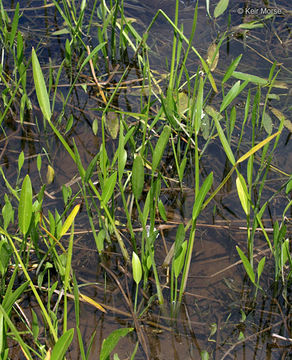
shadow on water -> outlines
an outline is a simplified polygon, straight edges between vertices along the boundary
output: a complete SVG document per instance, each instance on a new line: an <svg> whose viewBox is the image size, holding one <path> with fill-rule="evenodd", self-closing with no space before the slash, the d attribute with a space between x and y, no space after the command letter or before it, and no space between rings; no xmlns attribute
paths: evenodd
<svg viewBox="0 0 292 360"><path fill-rule="evenodd" d="M235 177L216 196L213 207L208 207L199 217L193 260L187 290L181 310L175 319L169 316L170 309L161 312L154 301L141 318L142 329L151 359L199 359L202 351L206 350L216 359L291 359L291 344L287 339L291 338L291 294L275 284L269 276L272 266L266 267L262 280L267 284L265 293L259 292L254 299L255 288L248 281L234 246L246 244L246 225L244 214L236 196ZM232 60L242 53L240 71L267 78L273 61L283 64L278 80L285 81L287 87L275 90L280 99L277 103L284 113L291 109L292 56L291 37L291 2L283 0L276 5L284 13L266 22L264 27L249 32L238 28L239 24L257 19L257 15L241 13L241 9L264 6L262 2L232 1L228 14L214 21L206 15L205 1L199 1L198 21L194 44L204 58L210 44L228 30L228 35L221 48L219 63L214 75L215 79L222 77ZM86 303L81 303L81 329L84 339L88 339L96 332L92 345L91 359L97 358L103 339L118 327L133 327L132 316L116 282L133 298L135 289L131 276L123 266L123 262L114 245L107 248L102 262L97 252L84 210L78 218L74 248L73 264L78 282L92 285L84 287L84 293L104 305L109 313L103 314ZM36 161L37 154L42 154L43 164L52 164L56 174L54 183L47 187L48 196L44 211L56 208L63 212L62 184L71 184L73 191L78 189L78 173L75 165L56 138L44 125L35 95L32 112L26 114L23 127L15 118L13 113L7 115L0 141L1 153L1 164L6 171L8 181L15 182L18 154L24 150L26 161L24 170L34 179L33 186L36 192L41 186ZM40 61L44 72L48 77L48 61L56 71L64 56L66 35L51 35L63 28L63 21L53 6L42 9L42 1L22 1L20 6L24 8L19 24L26 42L25 57L30 58L31 47L38 48ZM72 115L74 120L72 128L65 135L69 145L74 138L83 163L86 168L102 143L100 132L94 135L92 129L94 119L100 119L102 113L98 109L101 103L93 86L88 85L86 91L78 83L72 94L64 116L64 128ZM170 298L167 270L162 267L165 256L165 247L170 250L179 223L187 223L191 216L194 199L194 167L189 166L185 173L183 190L176 184L162 190L162 199L167 210L168 220L166 224L155 224L160 233L156 254L166 298ZM154 25L149 35L150 55L151 66L156 72L162 88L166 86L162 76L168 72L172 46L172 36L167 22L162 19ZM138 32L143 33L159 7L170 16L174 16L174 1L152 0L141 2L130 0L125 2L126 16L133 18ZM202 157L202 172L205 177L215 167L215 186L219 184L230 169L219 140L212 143ZM114 105L130 112L138 110L140 100L136 88L142 75L133 62L126 80L128 84L116 97ZM289 174L292 170L292 158L291 133L285 129L284 140L277 150L274 166ZM118 81L123 68L130 63L132 55L130 51L112 64L98 64L101 79L106 81L114 71L112 83ZM53 117L57 118L70 83L76 74L76 68L68 66L62 74ZM194 9L194 2L181 0L180 21L186 35L190 35ZM121 359L129 358L137 340L137 334L133 333L120 341L115 351ZM270 228L283 211L280 195L271 202L265 220L265 227ZM256 239L255 262L268 252L268 247L262 234L258 232ZM268 175L268 187L262 194L264 200L269 199L279 184L272 171ZM163 163L171 179L175 166L171 147ZM109 158L113 155L118 143L107 134L107 147ZM189 57L187 67L195 72L199 64L198 58ZM93 26L87 39L92 47L96 46L98 42ZM79 359L77 341L71 348L68 359ZM118 220L122 223L126 221L122 210L122 202L118 198L116 206L119 211ZM156 291L154 281L149 283L149 293L139 295L148 298ZM244 117L244 104L238 103L236 107L238 118ZM91 72L87 68L82 81L92 84ZM15 6L14 2L5 0L2 4L7 11ZM135 359L146 359L143 349L139 347ZM12 73L10 60L5 58L5 72ZM31 73L27 78L28 88L34 89ZM221 107L215 94L212 98L212 105ZM26 299L27 311L33 304L32 299ZM1 180L1 194L5 192L5 183ZM121 231L125 240L129 240L122 226ZM79 59L76 53L74 60L77 67ZM250 144L245 142L244 147L247 152ZM106 91L112 91L110 82ZM128 121L135 123L135 117ZM240 133L240 127L234 131ZM200 140L202 147L205 140Z"/></svg>

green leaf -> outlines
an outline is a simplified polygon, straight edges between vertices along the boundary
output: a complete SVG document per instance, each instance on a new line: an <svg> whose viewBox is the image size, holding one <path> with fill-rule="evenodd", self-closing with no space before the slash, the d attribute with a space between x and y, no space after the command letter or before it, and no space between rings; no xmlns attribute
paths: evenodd
<svg viewBox="0 0 292 360"><path fill-rule="evenodd" d="M114 190L117 180L117 171L115 171L109 178L105 180L105 183L103 188L101 197L104 205L106 205L113 194Z"/></svg>
<svg viewBox="0 0 292 360"><path fill-rule="evenodd" d="M92 125L92 130L94 135L97 135L98 127L98 119L94 119Z"/></svg>
<svg viewBox="0 0 292 360"><path fill-rule="evenodd" d="M193 222L196 220L200 213L202 206L204 200L206 196L212 185L213 181L213 172L211 172L207 177L204 182L199 191L199 193L196 198L193 208L192 217Z"/></svg>
<svg viewBox="0 0 292 360"><path fill-rule="evenodd" d="M239 198L243 209L246 215L249 215L250 213L249 195L248 193L247 186L245 180L241 174L238 174L236 181L236 185Z"/></svg>
<svg viewBox="0 0 292 360"><path fill-rule="evenodd" d="M175 257L173 261L174 274L177 279L182 270L184 264L185 256L187 248L187 241L184 241L181 246Z"/></svg>
<svg viewBox="0 0 292 360"><path fill-rule="evenodd" d="M292 191L292 177L291 177L288 183L287 183L285 191L287 195Z"/></svg>
<svg viewBox="0 0 292 360"><path fill-rule="evenodd" d="M109 357L111 353L121 338L125 336L130 332L134 330L134 328L123 328L115 330L103 341L100 354L100 360L108 360Z"/></svg>
<svg viewBox="0 0 292 360"><path fill-rule="evenodd" d="M217 4L214 11L214 17L216 18L220 16L220 15L224 13L224 12L227 8L229 3L229 0L220 0Z"/></svg>
<svg viewBox="0 0 292 360"><path fill-rule="evenodd" d="M255 275L252 267L249 261L242 251L237 245L236 248L241 259L243 263L245 269L249 277L253 284L255 284Z"/></svg>
<svg viewBox="0 0 292 360"><path fill-rule="evenodd" d="M262 122L262 124L266 132L270 135L272 132L273 128L273 124L272 120L270 116L266 111L263 115Z"/></svg>
<svg viewBox="0 0 292 360"><path fill-rule="evenodd" d="M10 43L10 48L12 48L14 41L17 30L19 19L20 18L19 13L19 3L17 3L16 6L12 23L10 37L9 41Z"/></svg>
<svg viewBox="0 0 292 360"><path fill-rule="evenodd" d="M179 180L182 182L185 169L185 167L187 163L187 157L185 156L181 162L181 164L179 166Z"/></svg>
<svg viewBox="0 0 292 360"><path fill-rule="evenodd" d="M18 172L20 173L22 167L24 162L24 154L22 150L18 158Z"/></svg>
<svg viewBox="0 0 292 360"><path fill-rule="evenodd" d="M137 201L140 197L142 193L144 186L144 167L142 158L140 154L138 154L134 160L133 164L132 173L132 187L133 193Z"/></svg>
<svg viewBox="0 0 292 360"><path fill-rule="evenodd" d="M202 350L204 351L201 351L200 356L201 354L201 360L209 360L209 354L206 350Z"/></svg>
<svg viewBox="0 0 292 360"><path fill-rule="evenodd" d="M67 331L59 338L52 351L51 356L51 360L63 360L64 357L73 339L74 333L74 329L72 328Z"/></svg>
<svg viewBox="0 0 292 360"><path fill-rule="evenodd" d="M118 152L118 172L119 182L122 179L127 159L127 153L125 149L124 148L125 144L124 131L124 126L122 121L121 120L120 125L119 139Z"/></svg>
<svg viewBox="0 0 292 360"><path fill-rule="evenodd" d="M237 79L250 82L256 83L256 84L264 86L268 84L268 82L267 80L254 75L234 71L231 75Z"/></svg>
<svg viewBox="0 0 292 360"><path fill-rule="evenodd" d="M86 183L91 179L94 169L97 165L97 162L98 158L100 155L98 152L93 159L91 161L85 173L84 182Z"/></svg>
<svg viewBox="0 0 292 360"><path fill-rule="evenodd" d="M177 229L175 241L175 246L174 251L175 257L181 247L182 244L185 238L185 232L184 225L180 223Z"/></svg>
<svg viewBox="0 0 292 360"><path fill-rule="evenodd" d="M285 265L289 257L289 239L286 239L283 243L281 247L281 251L282 265L283 266Z"/></svg>
<svg viewBox="0 0 292 360"><path fill-rule="evenodd" d="M32 57L33 77L38 101L42 112L45 119L49 121L50 121L51 117L51 111L49 98L46 87L45 82L41 68L36 54L34 48L32 50Z"/></svg>
<svg viewBox="0 0 292 360"><path fill-rule="evenodd" d="M30 175L26 175L23 182L21 192L19 203L18 212L19 228L23 235L25 235L28 231L30 224L32 216L32 189L31 182L29 176Z"/></svg>
<svg viewBox="0 0 292 360"><path fill-rule="evenodd" d="M42 159L40 154L38 154L37 157L37 166L38 172L40 172L42 163Z"/></svg>
<svg viewBox="0 0 292 360"><path fill-rule="evenodd" d="M228 105L238 96L240 87L240 81L237 81L232 87L224 98L221 105L220 109L220 113L225 110Z"/></svg>
<svg viewBox="0 0 292 360"><path fill-rule="evenodd" d="M165 208L161 200L159 200L158 205L159 215L160 213L161 218L165 221L167 221L167 217L166 213Z"/></svg>
<svg viewBox="0 0 292 360"><path fill-rule="evenodd" d="M52 33L51 34L51 35L56 36L65 35L70 33L70 32L67 28L63 28L63 29L58 30Z"/></svg>
<svg viewBox="0 0 292 360"><path fill-rule="evenodd" d="M60 232L59 238L61 238L68 230L71 226L76 216L79 211L80 207L81 204L77 204L73 209L72 211L65 221Z"/></svg>
<svg viewBox="0 0 292 360"><path fill-rule="evenodd" d="M8 269L8 264L12 254L12 252L6 240L2 239L1 241L0 239L0 273L2 277L3 278L6 273Z"/></svg>
<svg viewBox="0 0 292 360"><path fill-rule="evenodd" d="M258 264L257 270L258 278L258 283L259 281L259 280L264 269L265 261L265 259L267 258L263 257Z"/></svg>
<svg viewBox="0 0 292 360"><path fill-rule="evenodd" d="M68 119L65 130L65 134L66 134L71 130L73 123L74 118L72 114L71 114Z"/></svg>
<svg viewBox="0 0 292 360"><path fill-rule="evenodd" d="M230 65L225 73L224 78L223 76L222 84L224 84L232 75L234 71L238 65L241 59L242 55L241 53Z"/></svg>
<svg viewBox="0 0 292 360"><path fill-rule="evenodd" d="M98 234L97 238L96 239L97 249L99 253L104 250L104 241L106 238L106 233L104 229L101 229Z"/></svg>
<svg viewBox="0 0 292 360"><path fill-rule="evenodd" d="M166 125L163 130L158 140L155 148L153 153L152 166L152 172L154 173L159 165L163 155L164 150L168 142L170 136L171 130L171 128L167 125Z"/></svg>
<svg viewBox="0 0 292 360"><path fill-rule="evenodd" d="M222 144L227 157L233 166L235 165L235 159L233 153L227 140L220 124L217 118L218 117L214 117L215 126L216 126L219 137Z"/></svg>
<svg viewBox="0 0 292 360"><path fill-rule="evenodd" d="M238 26L239 29L249 29L262 28L264 25L260 23L255 22L257 21L253 21L249 23L243 23L239 25Z"/></svg>
<svg viewBox="0 0 292 360"><path fill-rule="evenodd" d="M34 310L31 307L32 317L32 329L33 337L34 341L36 341L38 337L39 333L39 329L38 320L37 316Z"/></svg>
<svg viewBox="0 0 292 360"><path fill-rule="evenodd" d="M4 230L5 228L5 231L10 223L11 221L13 224L14 220L14 212L13 208L9 199L5 193L5 204L2 209L2 214L4 222Z"/></svg>
<svg viewBox="0 0 292 360"><path fill-rule="evenodd" d="M132 257L132 262L133 278L137 285L140 283L142 276L142 268L140 260L138 256L134 251Z"/></svg>
<svg viewBox="0 0 292 360"><path fill-rule="evenodd" d="M9 313L12 308L12 307L26 289L29 284L29 283L27 280L26 282L19 286L15 291L6 293L2 303L2 305L6 312Z"/></svg>

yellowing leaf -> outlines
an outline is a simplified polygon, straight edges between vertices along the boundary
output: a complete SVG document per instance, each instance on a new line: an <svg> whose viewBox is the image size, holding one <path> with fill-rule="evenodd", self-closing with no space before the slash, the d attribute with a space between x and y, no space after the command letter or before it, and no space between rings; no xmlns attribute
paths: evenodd
<svg viewBox="0 0 292 360"><path fill-rule="evenodd" d="M183 115L187 110L189 106L188 107L189 99L188 95L184 92L180 92L178 95L178 99L177 110L179 115Z"/></svg>
<svg viewBox="0 0 292 360"><path fill-rule="evenodd" d="M241 162L242 162L248 158L253 154L256 152L270 141L275 137L280 134L281 131L279 131L274 134L270 136L255 146L249 151L248 152L238 159L237 164Z"/></svg>
<svg viewBox="0 0 292 360"><path fill-rule="evenodd" d="M51 360L51 349L49 349L46 355L45 360Z"/></svg>
<svg viewBox="0 0 292 360"><path fill-rule="evenodd" d="M76 205L70 214L65 221L62 227L60 234L60 239L66 233L72 224L80 208L80 204L79 204L77 205Z"/></svg>
<svg viewBox="0 0 292 360"><path fill-rule="evenodd" d="M243 209L247 216L248 215L250 214L250 209L248 192L246 184L244 179L242 175L240 174L239 174L236 180L236 183L238 195Z"/></svg>
<svg viewBox="0 0 292 360"><path fill-rule="evenodd" d="M215 54L217 46L216 43L214 43L210 45L207 52L207 57L206 61L212 72L216 69L218 63L219 57L219 48L216 54L215 56ZM213 59L214 57L214 61Z"/></svg>
<svg viewBox="0 0 292 360"><path fill-rule="evenodd" d="M120 123L119 116L117 113L111 112L107 114L107 115L105 118L105 122L106 128L109 133L113 139L116 139L119 131L119 127Z"/></svg>
<svg viewBox="0 0 292 360"><path fill-rule="evenodd" d="M79 295L81 299L82 300L90 304L99 310L105 313L107 313L107 311L98 303L91 298L87 296L80 293Z"/></svg>
<svg viewBox="0 0 292 360"><path fill-rule="evenodd" d="M54 179L55 173L55 172L52 166L48 165L47 172L46 176L47 182L48 185L52 183Z"/></svg>
<svg viewBox="0 0 292 360"><path fill-rule="evenodd" d="M286 128L292 133L292 122L286 118L284 114L277 109L275 108L271 108L272 113L281 121L283 120L284 121L283 123Z"/></svg>

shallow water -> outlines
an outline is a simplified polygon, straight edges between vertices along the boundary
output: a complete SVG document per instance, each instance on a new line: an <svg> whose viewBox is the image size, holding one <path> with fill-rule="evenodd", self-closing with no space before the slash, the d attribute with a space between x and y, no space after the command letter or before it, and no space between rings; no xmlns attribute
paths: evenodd
<svg viewBox="0 0 292 360"><path fill-rule="evenodd" d="M198 359L202 350L207 350L213 359L289 359L290 345L280 340L275 343L271 334L280 334L285 337L291 337L291 312L280 289L276 289L269 274L273 271L272 263L266 266L263 278L267 295L259 293L256 304L251 303L253 288L249 285L235 248L236 244L244 249L246 243L245 216L236 195L235 177L218 194L212 206L208 207L199 218L193 260L185 298L177 318L170 318L170 308L161 311L155 302L140 321L150 359ZM220 48L220 59L213 77L220 79L233 59L242 53L243 57L238 70L267 78L273 61L281 63L283 68L278 79L286 82L287 88L274 90L281 100L269 103L287 115L291 109L291 74L292 56L291 37L291 16L284 12L289 8L289 1L284 0L277 6L286 14L267 22L266 27L244 34L235 27L239 24L257 18L249 14L242 15L239 10L251 5L242 1L233 1L230 7L230 23L234 30ZM109 307L107 315L103 314L89 305L81 303L81 329L84 339L89 339L96 330L90 359L97 359L102 342L116 327L133 327L133 320L128 307L114 280L101 266L92 234L86 231L88 227L85 208L77 221L73 261L78 284L90 282L96 283L85 288L84 293ZM26 122L33 123L20 127L12 115L8 115L3 126L9 138L8 142L2 134L0 146L6 145L1 161L7 177L12 183L16 176L18 154L23 149L26 158L23 174L27 171L34 180L33 186L36 193L41 185L36 166L36 154L43 153L43 170L48 161L42 149L46 149L56 173L55 181L47 189L52 199L45 198L44 211L57 207L61 212L63 207L61 186L78 176L78 171L60 143L44 127L35 96L31 95L35 102L33 112L27 115ZM26 41L25 58L29 57L33 46L38 48L38 54L46 76L48 58L57 69L64 57L65 40L69 35L56 36L51 33L63 28L63 20L53 7L42 8L43 1L22 1L23 15L20 21L20 28ZM92 121L101 114L96 109L101 103L92 87L85 93L79 85L72 94L67 111L64 116L64 125L71 114L75 124L66 136L69 144L74 137L85 169L99 148L101 141L100 134L94 135L92 131ZM183 191L174 182L169 189L164 188L162 198L168 214L167 228L162 230L155 249L158 265L162 265L165 255L162 237L164 237L168 250L174 242L177 224L187 222L191 217L194 200L194 167L186 168ZM150 58L151 67L161 74L167 73L166 59L170 59L172 46L172 34L166 21L161 18L151 31L148 40L152 50ZM204 58L209 45L227 29L228 13L215 22L206 15L205 1L199 1L198 22L194 45ZM160 7L171 18L174 13L174 1L152 0L144 2L125 1L126 16L135 18L135 24L138 32L143 32L156 12ZM201 161L202 175L206 175L215 168L214 190L230 169L219 140L209 146ZM135 287L123 264L117 249L113 246L108 248L104 263L118 278L123 288L129 287L130 294L134 296ZM288 174L292 173L291 156L292 152L291 133L285 128L272 164ZM133 112L139 109L140 98L136 96L134 87L130 86L116 98L115 105ZM137 340L137 334L133 332L120 341L115 351L121 359L130 358ZM188 1L181 3L180 23L184 25L184 34L190 35L195 3ZM286 205L283 196L279 195L272 202L265 218L265 226L270 227ZM62 107L61 92L65 96L76 69L68 69L61 79L62 86L58 95L54 115L55 120ZM263 201L271 196L285 178L281 178L271 171L268 177L270 186L263 192ZM258 232L255 247L261 258L263 253L268 254L264 237ZM176 171L171 147L164 160L170 176ZM165 299L170 299L166 270L159 268L164 290ZM187 66L195 73L200 61L194 56L190 56ZM109 157L113 154L118 142L108 136L107 140ZM71 347L68 359L79 359L77 340ZM126 80L134 80L142 76L134 65ZM88 41L93 48L98 43L93 26ZM215 107L220 107L220 96L214 95L210 104ZM244 110L239 102L236 106L238 119L243 118ZM135 359L146 359L145 353L140 345ZM3 4L6 11L14 7L16 3L5 0ZM210 326L215 323L218 329L214 335L210 336ZM101 74L106 74L106 64L99 64ZM28 80L28 88L33 89L32 76ZM153 280L149 293L157 291ZM251 145L247 141L243 147L247 152ZM5 193L5 183L1 180L1 192ZM11 64L10 59L5 59L7 70ZM240 132L240 119L234 133ZM78 189L78 182L72 186L73 192ZM117 200L116 207L122 207L121 201ZM261 2L255 2L254 8L261 6ZM126 219L121 210L120 221ZM244 342L241 336L251 337ZM160 229L166 224L155 224ZM205 140L201 139L199 146L203 146ZM245 164L240 169L245 174ZM74 316L69 326L74 326ZM267 135L262 132L259 136L263 138ZM39 129L34 125L37 120ZM248 319L243 320L244 313Z"/></svg>

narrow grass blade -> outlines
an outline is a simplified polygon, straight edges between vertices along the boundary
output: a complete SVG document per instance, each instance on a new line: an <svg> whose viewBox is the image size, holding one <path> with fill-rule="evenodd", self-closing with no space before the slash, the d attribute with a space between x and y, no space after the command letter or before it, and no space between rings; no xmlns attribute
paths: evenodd
<svg viewBox="0 0 292 360"><path fill-rule="evenodd" d="M19 203L18 211L19 227L23 235L25 235L28 231L30 224L32 216L32 189L31 182L28 174L26 176L23 182L22 187Z"/></svg>
<svg viewBox="0 0 292 360"><path fill-rule="evenodd" d="M45 119L49 121L50 121L51 117L51 111L49 98L46 87L45 82L41 68L36 54L34 48L32 50L32 57L33 77L38 101L42 112Z"/></svg>
<svg viewBox="0 0 292 360"><path fill-rule="evenodd" d="M0 303L0 314L2 313L3 316L8 326L16 339L22 350L27 360L33 360L32 356L31 356L27 346L20 335L19 332L14 325L4 308L3 308Z"/></svg>

